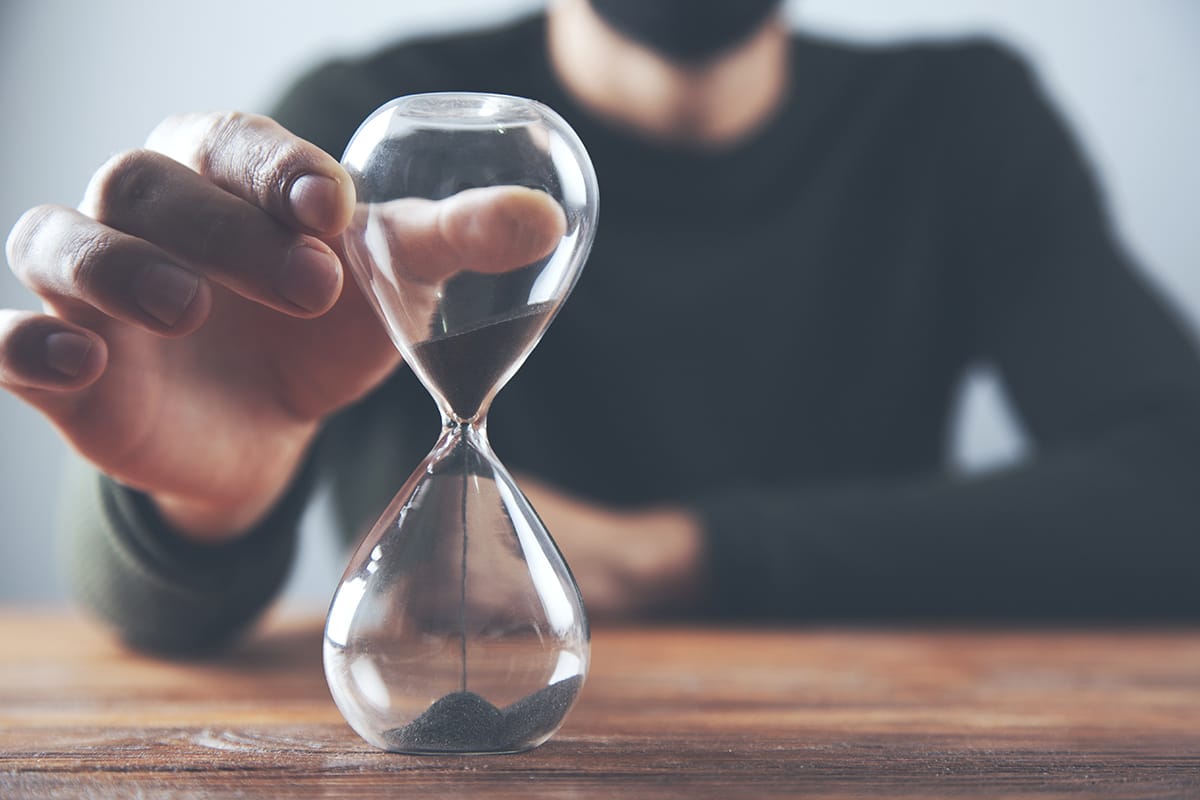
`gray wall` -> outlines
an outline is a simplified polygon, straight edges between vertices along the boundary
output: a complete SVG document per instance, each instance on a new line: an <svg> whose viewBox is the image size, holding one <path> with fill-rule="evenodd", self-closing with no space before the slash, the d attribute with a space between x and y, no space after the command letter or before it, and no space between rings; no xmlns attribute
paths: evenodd
<svg viewBox="0 0 1200 800"><path fill-rule="evenodd" d="M75 205L92 170L113 152L139 145L156 121L174 111L225 108L262 109L296 70L324 56L355 51L405 33L453 28L462 21L500 18L540 4L530 0L443 0L433 3L376 0L300 1L211 0L188 4L126 0L86 3L69 0L0 0L0 175L0 232L6 232L25 208L44 201ZM1169 289L1192 320L1200 319L1200 222L1196 193L1200 178L1200 4L1190 0L806 0L788 7L798 25L869 40L984 32L1013 42L1031 59L1074 124L1104 177L1123 235L1157 281ZM55 490L64 450L48 423L7 395L0 398L0 603L63 604L66 596L51 559ZM1019 456L1023 446L991 378L982 375L966 390L955 458L969 469L985 468ZM328 598L345 559L323 537L320 508L308 519L301 562L287 593L293 603L318 607ZM6 270L0 276L0 306L36 308L34 301Z"/></svg>

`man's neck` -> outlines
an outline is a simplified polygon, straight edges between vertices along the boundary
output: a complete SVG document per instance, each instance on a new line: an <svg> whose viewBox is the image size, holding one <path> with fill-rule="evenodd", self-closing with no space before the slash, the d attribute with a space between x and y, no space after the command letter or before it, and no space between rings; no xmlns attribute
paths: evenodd
<svg viewBox="0 0 1200 800"><path fill-rule="evenodd" d="M789 36L783 20L774 17L740 47L708 63L693 67L672 63L614 31L593 11L586 0L561 0L549 6L549 49L551 61L560 81L577 102L597 115L648 138L711 147L731 144L753 133L773 116L785 99L788 81Z"/></svg>

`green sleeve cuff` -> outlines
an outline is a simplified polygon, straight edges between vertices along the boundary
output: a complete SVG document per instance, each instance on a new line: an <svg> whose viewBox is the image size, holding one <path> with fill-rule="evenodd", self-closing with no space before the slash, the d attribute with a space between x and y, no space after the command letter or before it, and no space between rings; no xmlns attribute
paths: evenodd
<svg viewBox="0 0 1200 800"><path fill-rule="evenodd" d="M145 495L120 484L76 459L68 471L60 538L68 580L78 598L99 617L112 625L123 639L138 649L166 653L200 653L225 644L252 622L277 594L290 570L296 547L298 524L313 485L312 459L274 509L254 530L232 542L209 546L189 542L171 532Z"/></svg>

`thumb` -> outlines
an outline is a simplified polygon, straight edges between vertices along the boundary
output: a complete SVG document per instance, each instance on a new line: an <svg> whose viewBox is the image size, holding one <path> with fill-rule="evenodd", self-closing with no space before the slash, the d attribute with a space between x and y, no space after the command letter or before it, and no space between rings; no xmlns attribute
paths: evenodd
<svg viewBox="0 0 1200 800"><path fill-rule="evenodd" d="M495 186L464 190L440 201L412 198L359 206L354 223L346 233L348 249L364 255L368 242L376 251L373 256L378 263L383 257L400 276L432 284L463 270L493 274L514 270L549 255L557 246L566 231L566 218L560 205L546 192L519 186ZM379 244L386 244L387 253L378 253Z"/></svg>

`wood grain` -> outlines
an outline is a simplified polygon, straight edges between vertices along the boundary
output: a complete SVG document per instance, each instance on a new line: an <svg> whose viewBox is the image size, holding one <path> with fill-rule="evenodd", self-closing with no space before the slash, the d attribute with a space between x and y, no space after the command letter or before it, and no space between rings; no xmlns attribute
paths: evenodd
<svg viewBox="0 0 1200 800"><path fill-rule="evenodd" d="M596 630L593 637L593 669L578 705L557 738L530 754L492 757L408 757L374 751L345 726L328 696L321 669L319 620L277 617L225 658L194 662L159 661L129 653L95 626L73 616L0 612L0 797L300 797L622 797L1009 797L1200 798L1200 630L1026 631L795 629L761 630L658 628Z"/></svg>

